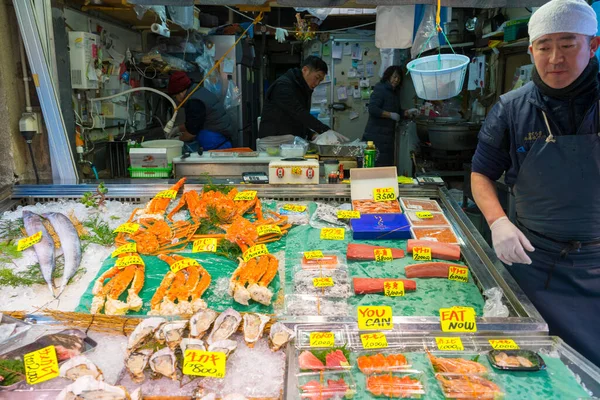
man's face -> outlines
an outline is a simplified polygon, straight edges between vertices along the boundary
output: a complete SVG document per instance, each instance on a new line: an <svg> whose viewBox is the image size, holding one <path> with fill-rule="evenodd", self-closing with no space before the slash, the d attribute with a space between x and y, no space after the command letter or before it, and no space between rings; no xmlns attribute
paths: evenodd
<svg viewBox="0 0 600 400"><path fill-rule="evenodd" d="M593 57L598 47L598 36L591 39L584 35L568 33L556 33L544 35L535 40L529 48L533 56L536 69L543 82L552 88L557 89L561 89L566 87L575 81L581 74L588 64L591 57Z"/></svg>
<svg viewBox="0 0 600 400"><path fill-rule="evenodd" d="M307 66L302 67L302 74L304 79L312 91L323 81L325 77L325 73L323 71L313 70Z"/></svg>

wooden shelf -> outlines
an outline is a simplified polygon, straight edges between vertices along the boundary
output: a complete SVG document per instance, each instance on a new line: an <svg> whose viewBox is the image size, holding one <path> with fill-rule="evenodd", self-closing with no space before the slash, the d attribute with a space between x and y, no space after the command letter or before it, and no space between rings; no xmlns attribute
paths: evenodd
<svg viewBox="0 0 600 400"><path fill-rule="evenodd" d="M511 42L503 42L499 44L500 45L493 47L499 50L507 48L529 47L529 39L528 37L526 38L518 39L518 40ZM486 45L486 47L480 48L473 48L473 50L483 52L487 51L491 51L494 49Z"/></svg>

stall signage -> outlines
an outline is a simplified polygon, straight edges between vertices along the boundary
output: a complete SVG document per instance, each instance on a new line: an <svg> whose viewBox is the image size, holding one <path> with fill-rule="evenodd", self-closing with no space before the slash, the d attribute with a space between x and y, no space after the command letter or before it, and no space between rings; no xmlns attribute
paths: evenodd
<svg viewBox="0 0 600 400"><path fill-rule="evenodd" d="M433 217L432 213L428 211L418 211L414 214L420 219L432 219Z"/></svg>
<svg viewBox="0 0 600 400"><path fill-rule="evenodd" d="M363 348L366 349L370 349L387 348L388 346L386 335L383 333L370 333L366 334L361 334L360 336Z"/></svg>
<svg viewBox="0 0 600 400"><path fill-rule="evenodd" d="M320 259L324 257L323 252L319 250L315 250L317 251L308 251L304 252L304 258L307 260Z"/></svg>
<svg viewBox="0 0 600 400"><path fill-rule="evenodd" d="M405 294L404 283L401 281L384 281L384 292L385 296L404 296Z"/></svg>
<svg viewBox="0 0 600 400"><path fill-rule="evenodd" d="M391 201L396 200L396 196L395 191L393 187L389 187L385 188L377 188L373 189L373 198L375 202Z"/></svg>
<svg viewBox="0 0 600 400"><path fill-rule="evenodd" d="M358 320L358 326L359 330L384 330L393 329L393 315L391 307L387 306L358 306L357 310Z"/></svg>
<svg viewBox="0 0 600 400"><path fill-rule="evenodd" d="M489 341L491 345L494 350L519 350L520 348L513 339L501 339L493 340L495 339L490 339Z"/></svg>
<svg viewBox="0 0 600 400"><path fill-rule="evenodd" d="M283 206L283 210L299 213L306 211L307 206L301 205L287 204Z"/></svg>
<svg viewBox="0 0 600 400"><path fill-rule="evenodd" d="M431 252L431 248L427 247L413 247L413 260L418 261L431 261L432 257Z"/></svg>
<svg viewBox="0 0 600 400"><path fill-rule="evenodd" d="M200 265L197 260L189 258L185 258L185 259L177 261L170 266L171 272L176 273L186 268L194 266L199 267Z"/></svg>
<svg viewBox="0 0 600 400"><path fill-rule="evenodd" d="M216 252L217 248L217 239L215 238L201 238L203 239L198 239L193 242L192 253L205 252Z"/></svg>
<svg viewBox="0 0 600 400"><path fill-rule="evenodd" d="M243 191L238 193L234 196L234 201L248 201L256 199L257 191Z"/></svg>
<svg viewBox="0 0 600 400"><path fill-rule="evenodd" d="M310 347L333 347L335 343L335 338L333 332L311 332L309 338L310 342Z"/></svg>
<svg viewBox="0 0 600 400"><path fill-rule="evenodd" d="M337 213L337 218L340 219L357 219L361 218L360 212L358 211L338 210Z"/></svg>
<svg viewBox="0 0 600 400"><path fill-rule="evenodd" d="M450 266L448 272L448 279L451 280L466 283L468 282L468 275L469 271L467 267Z"/></svg>
<svg viewBox="0 0 600 400"><path fill-rule="evenodd" d="M165 190L160 192L155 195L155 198L172 199L176 198L177 196L177 190Z"/></svg>
<svg viewBox="0 0 600 400"><path fill-rule="evenodd" d="M437 337L435 338L438 349L442 351L463 351L464 347L462 341L460 337Z"/></svg>
<svg viewBox="0 0 600 400"><path fill-rule="evenodd" d="M52 345L24 355L25 376L28 384L32 385L53 379L59 376L59 369L55 347Z"/></svg>
<svg viewBox="0 0 600 400"><path fill-rule="evenodd" d="M383 248L385 249L374 249L374 254L375 260L376 262L380 262L393 261L392 249L388 248Z"/></svg>
<svg viewBox="0 0 600 400"><path fill-rule="evenodd" d="M112 232L117 233L126 233L130 234L135 233L139 229L140 225L135 223L124 223L118 227Z"/></svg>
<svg viewBox="0 0 600 400"><path fill-rule="evenodd" d="M345 229L343 228L322 228L320 232L320 239L323 240L344 240L345 238Z"/></svg>
<svg viewBox="0 0 600 400"><path fill-rule="evenodd" d="M138 255L133 255L131 256L127 256L120 258L119 257L116 261L115 266L121 269L131 265L140 265L144 266L145 265L143 259Z"/></svg>
<svg viewBox="0 0 600 400"><path fill-rule="evenodd" d="M123 245L119 247L111 253L111 257L115 257L121 254L126 253L136 253L137 251L137 245L135 242L131 242Z"/></svg>
<svg viewBox="0 0 600 400"><path fill-rule="evenodd" d="M22 251L30 247L39 242L42 238L42 231L40 231L30 236L19 240L17 245L17 249L18 251Z"/></svg>
<svg viewBox="0 0 600 400"><path fill-rule="evenodd" d="M226 373L226 354L222 352L212 352L197 350L186 350L185 353L183 365L183 373L186 375L220 378L224 378Z"/></svg>
<svg viewBox="0 0 600 400"><path fill-rule="evenodd" d="M477 330L475 318L475 312L473 308L469 307L454 307L450 308L441 308L439 311L440 316L441 330L444 332L476 332Z"/></svg>
<svg viewBox="0 0 600 400"><path fill-rule="evenodd" d="M275 234L282 235L282 233L280 227L276 225L263 225L257 227L257 232L259 237L264 236L270 234Z"/></svg>
<svg viewBox="0 0 600 400"><path fill-rule="evenodd" d="M333 277L315 277L317 278L313 278L313 283L314 287L329 287L334 286L334 282L332 278Z"/></svg>
<svg viewBox="0 0 600 400"><path fill-rule="evenodd" d="M247 262L252 259L261 256L268 254L269 254L269 252L265 244L260 244L251 247L243 253L243 258L244 262Z"/></svg>

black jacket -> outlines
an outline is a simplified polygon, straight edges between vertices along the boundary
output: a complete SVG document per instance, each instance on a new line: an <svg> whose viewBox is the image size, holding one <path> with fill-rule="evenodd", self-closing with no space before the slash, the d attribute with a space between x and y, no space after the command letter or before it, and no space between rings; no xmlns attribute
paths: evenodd
<svg viewBox="0 0 600 400"><path fill-rule="evenodd" d="M375 86L370 98L368 107L369 117L365 130L365 135L372 136L380 136L385 137L390 136L393 141L396 120L381 117L384 111L392 113L397 113L401 115L399 95L393 89L392 85L388 82L378 82Z"/></svg>
<svg viewBox="0 0 600 400"><path fill-rule="evenodd" d="M320 133L327 131L329 127L310 114L312 91L306 83L299 68L289 70L275 81L268 90L265 96L259 131L259 138L282 135L292 135L307 138L310 130Z"/></svg>

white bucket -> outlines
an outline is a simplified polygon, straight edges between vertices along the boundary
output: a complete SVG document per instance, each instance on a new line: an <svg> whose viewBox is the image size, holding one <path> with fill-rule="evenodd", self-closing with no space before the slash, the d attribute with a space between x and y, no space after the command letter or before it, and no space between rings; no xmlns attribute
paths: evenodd
<svg viewBox="0 0 600 400"><path fill-rule="evenodd" d="M425 100L444 100L458 95L462 89L467 67L470 61L469 57L463 55L451 54L444 54L440 55L435 55L419 58L408 63L407 68L409 70L417 96Z"/></svg>
<svg viewBox="0 0 600 400"><path fill-rule="evenodd" d="M151 141L145 141L141 143L141 146L145 148L167 148L167 159L169 164L171 164L174 157L178 157L182 155L182 148L184 144L181 140L153 140Z"/></svg>

